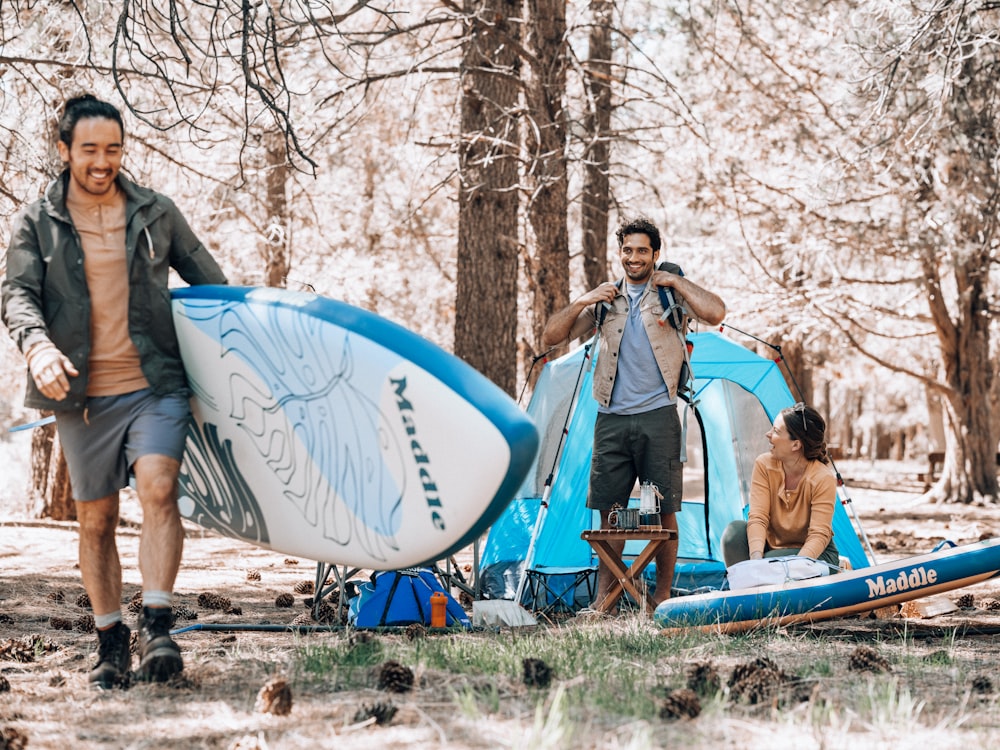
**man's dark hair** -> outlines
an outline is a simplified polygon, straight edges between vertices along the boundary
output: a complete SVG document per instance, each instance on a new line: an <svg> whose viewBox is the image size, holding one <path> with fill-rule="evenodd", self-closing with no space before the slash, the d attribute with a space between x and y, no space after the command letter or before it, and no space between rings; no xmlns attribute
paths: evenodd
<svg viewBox="0 0 1000 750"><path fill-rule="evenodd" d="M661 247L661 239L659 230L650 220L644 217L638 217L624 221L619 226L616 232L616 236L619 248L623 245L624 237L630 234L645 234L649 239L651 248L654 252L658 252Z"/></svg>
<svg viewBox="0 0 1000 750"><path fill-rule="evenodd" d="M111 104L100 100L90 94L84 94L69 99L66 103L58 124L58 134L59 140L71 147L76 124L80 119L97 118L108 119L118 123L124 141L124 125L120 111Z"/></svg>

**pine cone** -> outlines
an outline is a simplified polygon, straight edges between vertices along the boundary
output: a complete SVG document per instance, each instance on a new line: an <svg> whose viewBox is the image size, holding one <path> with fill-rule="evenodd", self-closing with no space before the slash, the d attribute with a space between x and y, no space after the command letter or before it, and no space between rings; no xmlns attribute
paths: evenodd
<svg viewBox="0 0 1000 750"><path fill-rule="evenodd" d="M59 603L64 602L65 598L65 593L61 590L55 590L47 594L47 599L50 601Z"/></svg>
<svg viewBox="0 0 1000 750"><path fill-rule="evenodd" d="M462 590L459 594L459 602L462 607L467 610L471 609L474 604L474 600L472 596L468 593Z"/></svg>
<svg viewBox="0 0 1000 750"><path fill-rule="evenodd" d="M757 657L752 661L739 664L735 667L728 682L728 686L732 687L750 675L762 670L774 672L783 677L783 673L773 661L766 657Z"/></svg>
<svg viewBox="0 0 1000 750"><path fill-rule="evenodd" d="M991 610L996 610L1000 609L1000 602L996 599L991 598L985 600L982 605L984 609Z"/></svg>
<svg viewBox="0 0 1000 750"><path fill-rule="evenodd" d="M85 609L91 609L91 603L89 595L85 592L76 597L75 603L78 608Z"/></svg>
<svg viewBox="0 0 1000 750"><path fill-rule="evenodd" d="M975 607L975 599L973 594L969 593L965 593L957 597L955 601L956 606L963 609L970 609Z"/></svg>
<svg viewBox="0 0 1000 750"><path fill-rule="evenodd" d="M294 595L287 593L282 593L277 596L275 602L275 606L279 608L288 608L293 606L295 602Z"/></svg>
<svg viewBox="0 0 1000 750"><path fill-rule="evenodd" d="M888 661L872 648L867 646L858 646L852 653L849 658L849 670L854 671L860 671L881 672L890 670L890 666Z"/></svg>
<svg viewBox="0 0 1000 750"><path fill-rule="evenodd" d="M989 694L993 693L993 684L991 679L985 675L978 675L973 678L971 683L973 691L978 693Z"/></svg>
<svg viewBox="0 0 1000 750"><path fill-rule="evenodd" d="M547 688L551 682L552 672L550 668L543 660L529 657L524 659L522 663L523 667L523 683L529 687Z"/></svg>
<svg viewBox="0 0 1000 750"><path fill-rule="evenodd" d="M731 687L731 696L735 699L750 704L764 703L770 700L777 692L781 684L780 677L770 670L764 669L747 675L741 680Z"/></svg>
<svg viewBox="0 0 1000 750"><path fill-rule="evenodd" d="M701 704L698 696L693 690L687 689L672 690L660 703L659 713L660 719L669 720L697 717L701 711Z"/></svg>
<svg viewBox="0 0 1000 750"><path fill-rule="evenodd" d="M58 644L38 634L33 634L14 639L9 639L0 644L0 660L9 660L24 663L34 662L37 654L49 653L58 650Z"/></svg>
<svg viewBox="0 0 1000 750"><path fill-rule="evenodd" d="M198 595L197 601L198 605L204 608L214 610L220 610L224 611L231 608L231 601L227 597L209 592L204 592Z"/></svg>
<svg viewBox="0 0 1000 750"><path fill-rule="evenodd" d="M10 616L5 613L0 613L0 624L14 624L14 619Z"/></svg>
<svg viewBox="0 0 1000 750"><path fill-rule="evenodd" d="M143 605L142 600L143 595L141 590L138 591L131 597L127 606L128 611L134 614L140 614Z"/></svg>
<svg viewBox="0 0 1000 750"><path fill-rule="evenodd" d="M248 569L246 572L246 581L261 581L261 572L257 569Z"/></svg>
<svg viewBox="0 0 1000 750"><path fill-rule="evenodd" d="M414 681L414 675L411 669L395 661L387 661L380 666L378 676L378 688L389 692L402 693L408 692L412 689Z"/></svg>
<svg viewBox="0 0 1000 750"><path fill-rule="evenodd" d="M73 629L73 621L64 617L54 616L49 619L49 626L54 629L68 631Z"/></svg>
<svg viewBox="0 0 1000 750"><path fill-rule="evenodd" d="M198 613L185 605L178 604L172 607L174 622L181 619L188 620L194 620L198 618Z"/></svg>
<svg viewBox="0 0 1000 750"><path fill-rule="evenodd" d="M139 653L139 648L140 632L138 628L131 631L130 634L130 642L129 647L130 653L134 655Z"/></svg>
<svg viewBox="0 0 1000 750"><path fill-rule="evenodd" d="M751 704L757 704L770 700L788 679L784 672L772 661L765 657L759 657L752 661L737 665L734 669L728 684L733 698Z"/></svg>
<svg viewBox="0 0 1000 750"><path fill-rule="evenodd" d="M306 612L298 615L291 621L290 625L295 626L312 626L314 623L311 613Z"/></svg>
<svg viewBox="0 0 1000 750"><path fill-rule="evenodd" d="M11 688L10 684L8 680L4 675L0 675L0 693L9 692Z"/></svg>
<svg viewBox="0 0 1000 750"><path fill-rule="evenodd" d="M0 660L8 660L22 663L26 663L34 661L34 649L25 637L20 639L9 639L0 645Z"/></svg>
<svg viewBox="0 0 1000 750"><path fill-rule="evenodd" d="M80 615L74 622L74 628L78 631L84 633L91 633L96 632L96 628L93 616L88 614Z"/></svg>
<svg viewBox="0 0 1000 750"><path fill-rule="evenodd" d="M337 609L325 601L320 603L318 611L314 610L312 615L318 623L326 625L334 624L338 622Z"/></svg>
<svg viewBox="0 0 1000 750"><path fill-rule="evenodd" d="M427 628L421 623L412 623L405 628L405 635L408 640L412 641L424 638L427 634Z"/></svg>
<svg viewBox="0 0 1000 750"><path fill-rule="evenodd" d="M279 678L274 678L264 685L258 693L254 708L256 712L273 714L280 716L288 715L292 709L292 694L290 686L286 680Z"/></svg>
<svg viewBox="0 0 1000 750"><path fill-rule="evenodd" d="M314 593L314 582L310 580L304 580L295 584L293 591L298 594L303 594L310 595Z"/></svg>
<svg viewBox="0 0 1000 750"><path fill-rule="evenodd" d="M371 706L364 705L354 714L354 723L362 723L373 717L375 718L375 724L383 726L389 724L397 711L396 706L390 702L378 702Z"/></svg>
<svg viewBox="0 0 1000 750"><path fill-rule="evenodd" d="M4 750L25 750L28 745L28 736L12 726L5 726L0 729L0 747Z"/></svg>
<svg viewBox="0 0 1000 750"><path fill-rule="evenodd" d="M715 695L719 690L721 686L721 679L715 667L710 662L692 664L687 671L687 688L693 691L698 695L708 697Z"/></svg>

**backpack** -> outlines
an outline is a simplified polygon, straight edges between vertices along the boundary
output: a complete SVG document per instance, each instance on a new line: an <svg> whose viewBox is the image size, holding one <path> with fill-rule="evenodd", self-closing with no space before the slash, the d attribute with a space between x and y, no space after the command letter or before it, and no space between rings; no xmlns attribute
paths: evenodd
<svg viewBox="0 0 1000 750"><path fill-rule="evenodd" d="M679 393L689 398L694 396L694 378L690 363L690 356L694 345L685 337L690 316L686 308L677 301L673 289L669 287L658 286L657 289L660 303L664 311L659 320L661 327L668 323L682 339L684 350L684 358L679 375L677 389ZM684 277L683 269L677 264L664 260L655 269ZM598 303L596 315L598 329L602 326L609 307L608 303ZM625 279L619 279L615 284L620 291Z"/></svg>

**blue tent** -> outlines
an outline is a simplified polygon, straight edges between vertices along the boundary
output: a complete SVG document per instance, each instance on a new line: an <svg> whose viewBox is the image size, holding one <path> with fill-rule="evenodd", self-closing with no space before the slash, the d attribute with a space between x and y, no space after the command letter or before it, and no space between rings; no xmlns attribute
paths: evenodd
<svg viewBox="0 0 1000 750"><path fill-rule="evenodd" d="M678 405L687 433L683 508L679 516L679 553L674 588L685 589L721 585L725 568L721 558L720 537L728 522L744 515L748 502L752 467L756 456L770 449L765 436L777 412L795 402L775 361L762 357L715 332L689 334L693 346L694 398ZM589 545L579 537L583 530L600 526L597 514L585 508L596 408L591 389L592 372L587 345L547 364L540 376L527 411L536 422L542 441L535 464L506 512L492 526L482 554L480 574L486 597L514 599L548 479L552 475L549 505L538 534L530 567L533 577L568 576L597 565ZM857 569L871 564L840 498L834 516L834 535L839 551ZM567 413L572 408L560 458L555 460ZM565 604L580 605L579 592L569 592ZM573 389L579 380L578 397L573 409ZM524 604L538 608L538 601L526 600ZM639 553L626 546L626 555Z"/></svg>

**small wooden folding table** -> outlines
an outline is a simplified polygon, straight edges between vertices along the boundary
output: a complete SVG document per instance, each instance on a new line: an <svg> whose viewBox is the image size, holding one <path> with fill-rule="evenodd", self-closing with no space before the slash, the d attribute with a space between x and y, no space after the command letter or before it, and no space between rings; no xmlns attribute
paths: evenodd
<svg viewBox="0 0 1000 750"><path fill-rule="evenodd" d="M643 571L654 558L659 549L668 541L677 539L677 530L658 528L624 530L612 529L585 530L580 537L589 543L596 553L600 561L608 567L615 579L609 592L603 602L597 602L595 607L598 611L607 612L613 608L626 591L634 598L637 603L642 602L647 612L653 612L655 605L640 578ZM610 544L618 542L626 542L631 540L647 541L646 545L628 567Z"/></svg>

